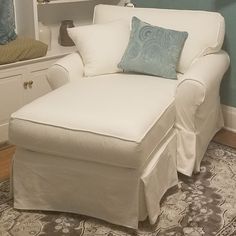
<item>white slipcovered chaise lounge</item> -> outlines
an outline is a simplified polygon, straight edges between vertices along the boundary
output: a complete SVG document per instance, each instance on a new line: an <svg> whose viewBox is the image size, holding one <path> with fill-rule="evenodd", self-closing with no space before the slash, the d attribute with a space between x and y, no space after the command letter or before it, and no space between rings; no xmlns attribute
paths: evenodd
<svg viewBox="0 0 236 236"><path fill-rule="evenodd" d="M177 170L183 174L191 176L193 172L199 172L202 158L209 142L217 130L221 129L223 122L220 108L219 89L221 80L229 65L229 56L221 48L224 37L224 18L219 14L210 12L131 8L103 5L95 7L94 24L101 24L122 18L129 23L132 17L136 16L151 24L167 28L189 32L181 55L178 67L178 80L172 80L154 76L131 73L116 73L85 77L83 61L78 53L73 53L58 61L49 70L49 81L54 91L27 105L12 115L10 123L10 139L17 147L13 165L12 185L14 197L14 207L21 209L36 209L72 212L100 218L109 222L137 229L139 222L148 217L152 225L160 213L160 201L166 190L177 184Z"/></svg>

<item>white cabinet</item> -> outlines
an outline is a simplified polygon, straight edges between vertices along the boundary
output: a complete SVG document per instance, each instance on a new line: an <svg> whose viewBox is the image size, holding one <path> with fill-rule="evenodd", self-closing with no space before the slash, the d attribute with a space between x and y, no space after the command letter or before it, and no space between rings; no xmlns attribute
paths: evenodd
<svg viewBox="0 0 236 236"><path fill-rule="evenodd" d="M41 96L51 91L51 89L48 83L47 78L46 76L48 67L52 64L52 61L46 61L40 63L32 64L28 67L27 68L23 84L24 90L23 94L23 98L24 104L28 103Z"/></svg>
<svg viewBox="0 0 236 236"><path fill-rule="evenodd" d="M47 56L64 55L69 53L75 50L75 47L63 47L58 44L59 29L61 21L69 19L73 20L75 26L89 24L93 23L92 22L94 6L101 3L106 4L110 4L114 5L121 4L121 0L51 0L47 3L38 3L37 0L14 0L15 8L17 33L20 35L29 36L35 39L39 39L39 21L50 27L52 33L51 48L48 52Z"/></svg>
<svg viewBox="0 0 236 236"><path fill-rule="evenodd" d="M11 65L0 66L0 143L7 141L8 137L8 124L10 115L24 105L45 94L51 91L51 89L47 81L46 75L48 67L58 59L52 59L45 61L41 58L23 62L15 63Z"/></svg>
<svg viewBox="0 0 236 236"><path fill-rule="evenodd" d="M22 86L23 76L22 71L16 70L15 70L11 73L5 72L1 72L0 75L0 143L5 141L7 140L8 132L8 121L10 116L12 112L16 111L19 107L21 107L23 103L23 99Z"/></svg>

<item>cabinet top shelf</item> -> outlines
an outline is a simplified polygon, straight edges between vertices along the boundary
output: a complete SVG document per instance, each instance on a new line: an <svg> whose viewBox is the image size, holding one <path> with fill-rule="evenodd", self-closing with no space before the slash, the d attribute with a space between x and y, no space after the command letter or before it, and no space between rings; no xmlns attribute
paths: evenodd
<svg viewBox="0 0 236 236"><path fill-rule="evenodd" d="M48 5L55 4L68 3L79 2L92 1L90 0L51 0L48 2L41 2L43 3L37 2L38 5Z"/></svg>

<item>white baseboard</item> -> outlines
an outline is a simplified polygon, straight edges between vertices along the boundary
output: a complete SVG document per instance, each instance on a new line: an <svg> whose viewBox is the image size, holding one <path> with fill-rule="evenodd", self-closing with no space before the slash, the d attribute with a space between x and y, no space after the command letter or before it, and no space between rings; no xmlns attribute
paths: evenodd
<svg viewBox="0 0 236 236"><path fill-rule="evenodd" d="M224 128L228 130L236 133L236 108L234 107L223 105L222 104L222 109L224 120Z"/></svg>

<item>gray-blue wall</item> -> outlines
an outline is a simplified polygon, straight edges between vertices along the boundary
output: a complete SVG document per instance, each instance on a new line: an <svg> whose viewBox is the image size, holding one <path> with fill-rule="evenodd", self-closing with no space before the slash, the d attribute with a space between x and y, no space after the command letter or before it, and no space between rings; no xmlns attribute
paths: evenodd
<svg viewBox="0 0 236 236"><path fill-rule="evenodd" d="M222 82L221 89L221 102L226 105L236 107L236 1L234 0L133 0L132 2L138 7L168 8L173 9L188 9L201 10L218 11L224 16L226 24L226 34L225 38L224 49L229 53L231 60L231 65L229 69Z"/></svg>

